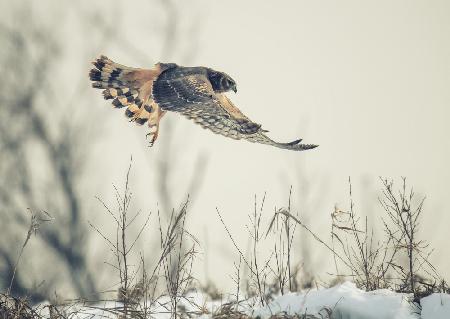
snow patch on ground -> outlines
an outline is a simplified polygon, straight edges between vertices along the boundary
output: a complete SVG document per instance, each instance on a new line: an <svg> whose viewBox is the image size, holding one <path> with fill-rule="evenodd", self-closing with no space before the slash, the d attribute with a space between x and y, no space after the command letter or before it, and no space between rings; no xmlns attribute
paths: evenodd
<svg viewBox="0 0 450 319"><path fill-rule="evenodd" d="M328 311L333 314L333 318L360 319L404 319L421 318L413 312L419 312L416 306L408 301L409 296L395 293L388 290L381 290L370 292L366 292L359 289L353 283L347 282L328 289L313 290L299 293L294 293L286 294L277 298L267 306L256 310L252 315L264 318L268 318L273 314L284 312L290 315L299 314L305 314L315 315L319 317Z"/></svg>
<svg viewBox="0 0 450 319"><path fill-rule="evenodd" d="M368 292L359 289L352 282L346 282L330 288L311 289L296 293L289 293L275 297L270 303L264 306L258 305L256 298L247 300L239 304L237 310L251 317L267 319L274 315L283 313L288 315L303 314L313 315L319 318L329 318L330 313L332 319L450 319L450 294L434 294L420 300L422 308L411 302L411 295L397 293L387 290L380 290ZM184 298L180 300L179 304L194 317L205 319L211 318L213 314L219 310L221 306L231 300L210 301L207 296L199 292L191 292ZM92 307L72 307L67 311L79 314L70 317L74 319L97 318L116 318L117 316L106 309L116 309L122 305L116 302L105 302ZM151 309L151 317L157 319L170 319L169 298L164 297L159 300L159 304Z"/></svg>
<svg viewBox="0 0 450 319"><path fill-rule="evenodd" d="M422 319L450 319L450 295L448 294L437 293L432 295L425 297L421 299L422 311L421 313Z"/></svg>

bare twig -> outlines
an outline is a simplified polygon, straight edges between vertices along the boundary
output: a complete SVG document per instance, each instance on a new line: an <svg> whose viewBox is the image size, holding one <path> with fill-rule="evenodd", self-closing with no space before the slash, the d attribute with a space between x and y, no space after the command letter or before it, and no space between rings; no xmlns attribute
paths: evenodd
<svg viewBox="0 0 450 319"><path fill-rule="evenodd" d="M28 210L30 214L30 223L28 231L25 239L20 250L19 255L14 266L13 271L13 272L7 292L8 295L10 295L18 265L22 256L24 250L33 233L36 235L42 223L51 221L53 219L52 218L48 213L44 211L44 217L41 217L36 214L30 209L28 209Z"/></svg>

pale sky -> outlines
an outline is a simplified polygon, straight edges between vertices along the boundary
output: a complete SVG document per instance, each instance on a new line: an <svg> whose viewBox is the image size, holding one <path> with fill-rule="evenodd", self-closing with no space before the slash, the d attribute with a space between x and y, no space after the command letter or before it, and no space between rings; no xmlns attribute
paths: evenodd
<svg viewBox="0 0 450 319"><path fill-rule="evenodd" d="M203 270L208 269L207 275L226 289L233 289L229 276L238 257L215 212L217 206L236 240L246 249L247 238L245 225L252 210L254 195L260 198L267 191L266 216L270 217L274 207L286 206L289 187L293 185L293 207L300 212L317 233L329 240L330 215L335 204L348 209L348 177L353 178L356 209L371 207L375 218L383 213L377 202L380 186L378 176L393 177L400 183L400 176L406 176L418 194L427 195L422 227L424 238L431 242L437 252L432 258L439 271L450 277L450 259L447 255L449 214L450 110L450 1L399 1L215 1L198 0L190 2L179 1L181 26L187 35L178 40L185 44L193 41L197 48L191 56L185 52L174 52L168 61L164 59L158 35L162 31L151 22L165 19L154 12L150 1L122 2L117 30L146 55L138 60L131 50L114 43L92 48L91 57L77 52L84 40L71 24L76 18L69 14L64 29L71 34L66 60L70 71L60 75L62 81L69 81L89 69L88 62L99 54L104 54L120 63L132 66L151 67L143 64L161 61L206 66L228 73L237 81L238 93L228 95L244 113L270 131L269 136L279 141L290 141L300 137L307 143L320 144L318 149L298 153L227 139L204 130L175 114L169 114L163 119L161 136L153 148L146 147L145 130L128 123L120 111L113 109L92 89L81 102L75 116L79 119L88 114L102 118L102 127L92 121L92 131L99 130L83 181L86 209L99 214L86 216L86 220L108 223L94 196L111 197L111 183L121 185L131 154L133 158L132 181L135 208L155 211L157 206L155 170L166 140L164 133L169 124L176 128L170 145L178 150L171 173L170 190L176 207L184 200L195 160L200 153L206 154L205 176L200 190L195 196L189 215L189 228L202 244L203 256L196 266L197 278L204 280ZM313 266L319 277L326 278L330 256L326 250L309 238L312 256L305 262ZM102 248L93 248L94 254Z"/></svg>
<svg viewBox="0 0 450 319"><path fill-rule="evenodd" d="M247 214L251 212L254 194L259 198L267 191L267 215L270 216L273 206L286 206L289 185L293 185L295 207L306 214L312 228L328 239L330 215L335 203L348 209L348 175L353 178L357 209L375 204L375 214L382 214L377 202L378 176L398 178L405 175L414 186L417 193L427 195L423 225L424 236L440 251L433 259L443 273L450 269L450 260L444 252L449 238L445 225L449 224L450 137L450 89L450 4L446 1L231 1L199 1L186 11L200 21L198 48L190 64L209 66L228 73L237 81L238 94L231 93L230 97L251 119L262 124L273 138L286 142L301 136L308 143L316 143L321 146L313 151L297 153L226 139L203 130L173 113L167 117L177 129L172 143L181 149L172 184L177 203L184 197L186 168L192 167L192 157L201 151L208 154L205 180L191 210L190 226L204 245L209 276L219 282L228 283L236 254L215 213L215 207L219 208L232 232L245 248ZM98 154L95 163L107 161L115 175L108 173L105 178L114 181L120 180L129 157L133 153L136 165L142 166L146 173L134 176L134 182L143 186L134 193L146 204L153 207L155 198L146 199L145 189L152 178L152 159L164 143L164 128L159 142L153 149L146 148L142 135L119 115L110 115L109 129L117 136L124 138L107 141L113 151L122 150L114 155ZM297 177L302 172L314 189L310 199L296 199L308 186ZM312 242L313 264L320 264L327 252ZM125 63L138 64L121 52L116 53L113 48L107 54ZM123 32L130 32L136 23L122 21ZM320 277L327 267L317 265L316 269ZM106 107L93 96L95 107ZM136 139L128 144L125 137L129 134ZM142 48L151 50L151 43L143 43ZM157 61L159 57L148 57Z"/></svg>

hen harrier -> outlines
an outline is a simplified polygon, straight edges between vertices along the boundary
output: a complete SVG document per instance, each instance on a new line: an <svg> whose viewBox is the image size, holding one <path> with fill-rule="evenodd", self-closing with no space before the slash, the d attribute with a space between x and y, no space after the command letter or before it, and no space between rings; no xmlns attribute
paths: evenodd
<svg viewBox="0 0 450 319"><path fill-rule="evenodd" d="M266 144L284 149L300 151L311 149L318 146L311 144L301 144L301 139L286 143L277 143L265 135L267 131L262 129L260 125L253 122L240 111L224 94L230 90L237 91L235 81L227 74L204 67L183 67L173 63L158 63L151 69L133 68L118 64L103 55L93 62L94 67L88 75L93 82L92 87L103 90L104 99L113 99L112 104L117 108L126 107L125 115L132 121L140 125L148 122L150 129L150 145L154 143L158 137L159 125L161 119L167 111L177 112L185 116L201 126L214 132L235 139L245 139L251 142Z"/></svg>

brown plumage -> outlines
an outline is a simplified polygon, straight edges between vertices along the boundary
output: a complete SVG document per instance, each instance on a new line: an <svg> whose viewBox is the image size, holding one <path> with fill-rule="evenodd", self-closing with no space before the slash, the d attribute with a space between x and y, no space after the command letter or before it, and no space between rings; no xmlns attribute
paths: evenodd
<svg viewBox="0 0 450 319"><path fill-rule="evenodd" d="M116 63L104 56L102 56L93 62L95 67L89 73L93 88L103 89L103 95L105 99L113 99L112 104L117 108L126 107L125 115L132 121L140 125L147 122L152 131L149 133L151 146L155 142L158 136L160 120L167 110L179 113L205 128L222 135L235 139L245 139L251 142L266 144L280 148L300 151L314 148L318 145L306 144L301 144L301 139L288 143L279 143L272 140L264 134L268 131L262 129L260 125L252 121L241 112L228 98L225 93L231 90L236 91L236 82L227 74L203 67L182 67L172 63L158 63L151 69L132 68Z"/></svg>

